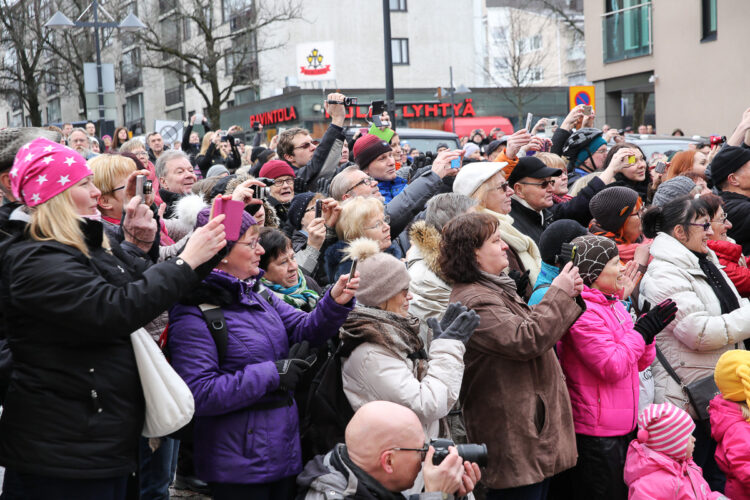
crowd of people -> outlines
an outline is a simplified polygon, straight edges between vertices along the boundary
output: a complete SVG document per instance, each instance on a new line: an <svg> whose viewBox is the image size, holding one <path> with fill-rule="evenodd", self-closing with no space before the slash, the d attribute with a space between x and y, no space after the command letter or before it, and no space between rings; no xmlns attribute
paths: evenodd
<svg viewBox="0 0 750 500"><path fill-rule="evenodd" d="M473 131L461 147L442 144L430 155L402 143L388 116L352 136L344 129L345 95L332 92L324 104L331 121L320 140L301 127L268 137L259 125L252 145L245 146L241 127L213 131L205 118L192 116L180 143L167 145L158 133L147 134L145 143L120 126L112 136L96 137L96 126L0 129L0 325L0 463L5 469L2 499L168 499L170 486L206 493L217 499L449 498L508 499L750 499L750 313L750 108L726 142L648 156L616 131L593 128L594 114L577 105L553 131L549 120L512 133ZM192 424L171 435L143 438L144 396L129 334L142 327L158 342L195 399ZM237 237L227 237L230 220L212 210L219 200L241 203ZM486 445L486 454L466 452L468 444Z"/></svg>

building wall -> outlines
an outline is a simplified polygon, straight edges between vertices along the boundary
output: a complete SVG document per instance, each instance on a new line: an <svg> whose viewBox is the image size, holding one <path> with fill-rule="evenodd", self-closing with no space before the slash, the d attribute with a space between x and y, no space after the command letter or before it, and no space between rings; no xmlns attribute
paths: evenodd
<svg viewBox="0 0 750 500"><path fill-rule="evenodd" d="M660 133L670 133L675 128L680 128L690 135L730 134L741 118L743 112L750 104L750 54L741 41L745 39L750 16L750 3L746 0L717 0L717 40L701 42L702 30L701 1L687 2L683 0L658 0L652 4L652 29L653 51L652 55L609 64L603 64L602 27L601 16L605 10L602 0L586 0L584 4L588 79L597 83L597 105L605 104L603 93L598 91L608 79L652 71L657 128Z"/></svg>

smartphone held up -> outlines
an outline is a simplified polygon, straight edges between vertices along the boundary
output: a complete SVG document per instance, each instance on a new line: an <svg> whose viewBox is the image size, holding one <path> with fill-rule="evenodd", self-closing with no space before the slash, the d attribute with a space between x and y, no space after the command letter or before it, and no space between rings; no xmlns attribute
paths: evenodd
<svg viewBox="0 0 750 500"><path fill-rule="evenodd" d="M211 220L219 215L224 214L225 218L223 222L225 229L226 239L230 241L236 241L240 238L240 234L242 219L242 215L244 211L244 204L240 201L222 198L221 196L217 196L214 200L212 204L210 216Z"/></svg>

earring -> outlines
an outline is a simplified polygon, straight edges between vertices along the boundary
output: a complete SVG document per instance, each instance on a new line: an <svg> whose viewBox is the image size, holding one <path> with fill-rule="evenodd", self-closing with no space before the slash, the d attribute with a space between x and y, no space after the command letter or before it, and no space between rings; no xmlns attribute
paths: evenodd
<svg viewBox="0 0 750 500"><path fill-rule="evenodd" d="M222 262L222 263L227 264L228 262L228 260L227 259L223 259Z"/></svg>

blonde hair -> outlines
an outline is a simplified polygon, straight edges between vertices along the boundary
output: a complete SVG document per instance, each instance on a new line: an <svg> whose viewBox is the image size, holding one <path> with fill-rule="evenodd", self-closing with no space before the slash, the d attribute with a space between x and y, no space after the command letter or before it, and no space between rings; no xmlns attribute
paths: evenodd
<svg viewBox="0 0 750 500"><path fill-rule="evenodd" d="M370 197L360 197L358 196L344 201L340 215L335 227L337 235L341 241L349 241L364 236L364 225L367 219L371 217L384 214L384 205L379 199Z"/></svg>
<svg viewBox="0 0 750 500"><path fill-rule="evenodd" d="M503 181L505 180L505 176L504 171L500 170L482 183L469 197L477 201L479 206L486 209L486 200L488 193L496 187L490 182L499 177Z"/></svg>
<svg viewBox="0 0 750 500"><path fill-rule="evenodd" d="M132 138L121 145L119 149L119 153L131 153L136 150L142 150L147 151L146 147L141 140L136 138Z"/></svg>
<svg viewBox="0 0 750 500"><path fill-rule="evenodd" d="M137 167L134 161L126 156L110 154L104 154L91 159L87 164L94 174L93 181L96 187L105 195L111 194L118 187L117 185L123 178L127 178L131 173L136 171Z"/></svg>
<svg viewBox="0 0 750 500"><path fill-rule="evenodd" d="M34 208L31 217L31 221L29 225L29 233L32 239L39 241L55 241L76 248L90 259L90 254L85 242L84 236L80 226L82 219L76 211L70 189L66 190Z"/></svg>
<svg viewBox="0 0 750 500"><path fill-rule="evenodd" d="M199 152L199 155L205 155L211 143L214 133L215 132L207 131L203 137L201 144L201 148Z"/></svg>
<svg viewBox="0 0 750 500"><path fill-rule="evenodd" d="M574 197L580 193L593 179L600 176L604 172L593 172L582 177L576 180L570 189L568 193L570 196Z"/></svg>
<svg viewBox="0 0 750 500"><path fill-rule="evenodd" d="M547 152L537 152L534 156L543 162L547 167L560 169L564 171L568 169L565 162L561 157L556 154Z"/></svg>

